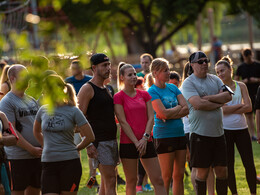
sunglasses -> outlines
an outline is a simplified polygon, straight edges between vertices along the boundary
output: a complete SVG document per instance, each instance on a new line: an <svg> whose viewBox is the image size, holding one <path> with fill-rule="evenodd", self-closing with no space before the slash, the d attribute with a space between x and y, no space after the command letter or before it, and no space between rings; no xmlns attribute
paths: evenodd
<svg viewBox="0 0 260 195"><path fill-rule="evenodd" d="M206 64L210 62L210 60L208 59L204 59L206 60L199 60L196 62L194 63L197 63L201 65L202 64L205 62Z"/></svg>

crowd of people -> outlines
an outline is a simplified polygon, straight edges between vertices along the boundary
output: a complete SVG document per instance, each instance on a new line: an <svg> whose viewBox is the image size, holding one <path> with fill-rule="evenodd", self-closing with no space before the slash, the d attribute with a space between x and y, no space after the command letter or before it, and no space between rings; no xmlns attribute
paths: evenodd
<svg viewBox="0 0 260 195"><path fill-rule="evenodd" d="M244 61L238 68L233 79L232 59L226 55L216 62L215 69L216 75L209 73L209 59L204 52L198 51L191 54L183 70L182 79L179 73L170 71L168 61L163 58L156 58L146 53L140 56L142 71L138 73L132 65L121 61L118 66L117 77L117 94L110 84L111 63L107 55L100 53L93 54L90 58L91 68L93 75L84 75L80 60L72 60L70 67L73 76L64 79L55 72L50 70L46 71L42 86L42 95L38 101L25 93L29 83L20 84L24 77L28 72L27 68L21 64L8 65L4 68L1 79L0 122L1 131L0 142L1 177L0 194L20 195L59 194L70 195L77 194L82 173L80 151L86 148L89 159L90 179L87 186L99 185L96 180L97 168L101 175L101 182L99 190L100 195L117 195L116 184L126 184L126 195L133 195L139 192L154 190L155 194L161 195L168 194L171 188L174 195L184 194L184 183L185 165L187 160L191 171L191 180L197 195L215 194L222 195L227 195L229 189L233 195L238 194L237 189L234 165L235 161L235 145L238 150L245 168L246 178L251 195L256 194L257 178L251 141L260 141L260 64L253 59L253 52L249 49L244 49L242 53ZM52 93L53 87L60 96L53 100L54 108L42 103L47 94ZM119 176L117 168L118 163L122 163L125 181ZM117 138L117 122L120 126L120 139ZM256 115L257 138L256 138L254 119ZM154 189L148 183L149 178Z"/></svg>

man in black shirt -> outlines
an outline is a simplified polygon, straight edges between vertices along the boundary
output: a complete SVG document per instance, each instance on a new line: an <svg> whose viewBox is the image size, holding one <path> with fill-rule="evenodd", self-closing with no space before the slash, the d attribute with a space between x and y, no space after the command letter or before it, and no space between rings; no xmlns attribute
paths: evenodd
<svg viewBox="0 0 260 195"><path fill-rule="evenodd" d="M91 125L95 136L95 142L87 147L87 152L90 158L93 158L93 164L94 168L99 168L101 175L101 183L100 194L116 195L116 167L119 161L118 149L117 138L116 140L117 127L115 122L114 109L113 98L109 91L106 87L104 82L110 76L111 68L111 64L108 57L104 54L100 53L96 53L90 58L91 66L93 73L93 78L87 83L82 86L78 94L78 101L80 110L82 111Z"/></svg>
<svg viewBox="0 0 260 195"><path fill-rule="evenodd" d="M235 75L235 80L240 80L245 83L248 89L249 95L251 99L252 105L253 108L254 108L256 95L258 87L260 83L260 63L257 62L253 60L253 55L251 50L249 49L244 49L243 51L242 49L242 54L244 61L238 68ZM246 117L248 125L249 132L253 141L256 141L255 130L254 118L254 114L255 108L251 113L246 113Z"/></svg>

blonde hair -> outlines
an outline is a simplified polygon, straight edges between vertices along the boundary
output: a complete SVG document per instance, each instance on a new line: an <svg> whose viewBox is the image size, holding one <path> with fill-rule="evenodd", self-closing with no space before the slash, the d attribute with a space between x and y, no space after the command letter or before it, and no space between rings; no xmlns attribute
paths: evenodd
<svg viewBox="0 0 260 195"><path fill-rule="evenodd" d="M77 106L77 99L75 91L72 85L68 83L65 83L61 76L53 74L51 74L44 79L44 91L47 93L52 93L51 89L52 90L58 86L59 93L63 92L62 102L59 98L57 98L54 100L54 104L57 106L62 105Z"/></svg>
<svg viewBox="0 0 260 195"><path fill-rule="evenodd" d="M8 81L8 74L7 74L10 67L10 65L5 65L2 72L0 81L0 85L1 85L5 82Z"/></svg>
<svg viewBox="0 0 260 195"><path fill-rule="evenodd" d="M150 74L145 75L145 90L147 90L155 83L154 79L152 75L152 73L148 73Z"/></svg>
<svg viewBox="0 0 260 195"><path fill-rule="evenodd" d="M162 58L157 58L153 60L150 67L150 70L153 77L154 78L154 72L160 72L164 69L169 66L169 62L166 59ZM154 79L150 79L146 79L146 85L147 87L151 87L155 82Z"/></svg>
<svg viewBox="0 0 260 195"><path fill-rule="evenodd" d="M122 90L122 89L124 85L124 83L120 80L120 76L123 75L124 75L126 69L131 68L135 69L134 68L131 64L128 64L124 62L120 62L118 66L117 75L117 83L118 91Z"/></svg>

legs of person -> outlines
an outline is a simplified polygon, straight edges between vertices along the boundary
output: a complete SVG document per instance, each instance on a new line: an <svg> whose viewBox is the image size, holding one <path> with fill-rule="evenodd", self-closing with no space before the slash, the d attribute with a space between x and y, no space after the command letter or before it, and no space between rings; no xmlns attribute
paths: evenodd
<svg viewBox="0 0 260 195"><path fill-rule="evenodd" d="M197 194L198 195L206 195L207 185L206 186L206 181L208 176L209 170L209 168L196 168L196 176L195 180L196 188L195 187Z"/></svg>
<svg viewBox="0 0 260 195"><path fill-rule="evenodd" d="M126 194L129 195L135 195L136 193L137 175L137 159L130 159L122 158L121 160L123 167L126 179Z"/></svg>
<svg viewBox="0 0 260 195"><path fill-rule="evenodd" d="M138 179L137 186L142 186L143 184L144 177L146 176L146 172L142 164L140 158L138 161Z"/></svg>
<svg viewBox="0 0 260 195"><path fill-rule="evenodd" d="M227 177L228 173L227 171L227 167L223 166L217 166L213 168L215 169L214 170L216 175L216 190L218 195L227 195L227 188L228 184Z"/></svg>
<svg viewBox="0 0 260 195"><path fill-rule="evenodd" d="M173 183L172 188L173 194L184 194L184 185L183 181L185 169L186 155L186 150L176 150L175 153L174 163L173 178Z"/></svg>
<svg viewBox="0 0 260 195"><path fill-rule="evenodd" d="M256 194L256 171L254 163L253 153L252 149L252 145L249 134L247 130L239 130L239 132L236 137L236 142L235 142L239 153L241 157L243 164L245 168L247 182L250 189L251 194Z"/></svg>
<svg viewBox="0 0 260 195"><path fill-rule="evenodd" d="M208 195L214 195L215 193L215 176L213 170L212 166L211 168L210 166L209 175L208 173L207 183Z"/></svg>
<svg viewBox="0 0 260 195"><path fill-rule="evenodd" d="M174 164L175 152L170 152L172 153L166 153L158 154L158 157L161 169L163 181L164 181L164 185L168 195L169 193L169 188L172 177L173 169Z"/></svg>
<svg viewBox="0 0 260 195"><path fill-rule="evenodd" d="M99 164L99 170L101 174L103 180L104 186L101 184L101 188L103 187L105 188L105 195L115 195L116 193L116 166L109 165L105 165ZM100 190L102 191L101 189Z"/></svg>
<svg viewBox="0 0 260 195"><path fill-rule="evenodd" d="M101 181L99 191L98 190L99 195L105 195L105 191L106 193L105 189L105 185L104 176L101 175Z"/></svg>
<svg viewBox="0 0 260 195"><path fill-rule="evenodd" d="M232 193L233 194L237 194L237 190L235 174L234 168L235 160L234 140L234 137L232 131L233 130L225 130L225 135L227 147L227 159L228 165L228 185Z"/></svg>
<svg viewBox="0 0 260 195"><path fill-rule="evenodd" d="M245 114L248 126L249 133L251 137L255 136L255 126L254 115L252 111L251 113L247 113Z"/></svg>
<svg viewBox="0 0 260 195"><path fill-rule="evenodd" d="M195 192L196 190L196 185L195 180L196 176L197 172L196 174L197 170L194 166L191 170L191 181Z"/></svg>
<svg viewBox="0 0 260 195"><path fill-rule="evenodd" d="M147 172L147 174L149 177L154 187L155 193L155 194L160 195L166 195L166 190L164 186L163 180L161 175L161 171L158 159L159 158L156 157L152 158L145 158L141 159L141 161L144 167Z"/></svg>

